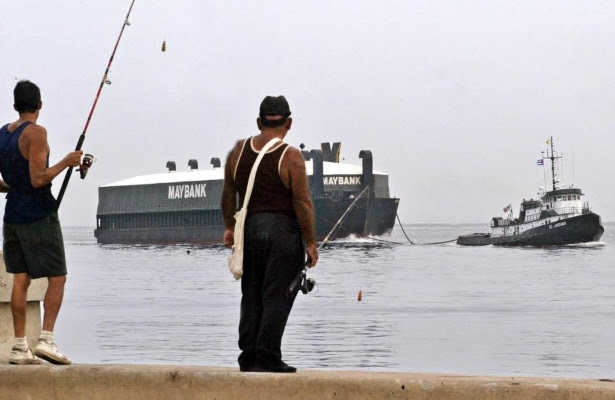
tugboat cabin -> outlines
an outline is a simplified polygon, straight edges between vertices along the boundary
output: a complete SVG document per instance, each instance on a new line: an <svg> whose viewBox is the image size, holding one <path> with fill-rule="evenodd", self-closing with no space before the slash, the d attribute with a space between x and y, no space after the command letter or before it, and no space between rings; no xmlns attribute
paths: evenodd
<svg viewBox="0 0 615 400"><path fill-rule="evenodd" d="M559 214L585 214L589 213L589 207L588 203L581 200L581 196L584 195L579 188L567 188L563 189L557 189L546 193L543 198L543 203L549 208L554 210Z"/></svg>

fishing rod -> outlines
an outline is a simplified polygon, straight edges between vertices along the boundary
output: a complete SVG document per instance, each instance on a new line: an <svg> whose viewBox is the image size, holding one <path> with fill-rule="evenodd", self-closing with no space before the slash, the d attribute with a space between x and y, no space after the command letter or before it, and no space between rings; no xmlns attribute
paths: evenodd
<svg viewBox="0 0 615 400"><path fill-rule="evenodd" d="M336 234L339 227L350 211L354 206L358 200L362 197L369 187L370 186L366 186L346 210L340 218L336 223L320 245L319 244L318 251Z"/></svg>
<svg viewBox="0 0 615 400"><path fill-rule="evenodd" d="M305 294L309 293L315 285L315 281L311 278L307 278L307 272L309 264L311 260L307 260L303 268L292 281L287 291L287 295L290 297L294 296L295 291L299 289ZM339 227L360 198L365 194L369 186L366 186L345 211L322 242L320 244L317 249L319 251L323 248L326 243L333 238Z"/></svg>
<svg viewBox="0 0 615 400"><path fill-rule="evenodd" d="M85 137L88 128L104 84L111 84L111 82L108 78L108 74L125 27L130 26L129 17L134 4L136 0L132 0L130 7L126 16L108 63L100 84L93 104L88 116L82 133L79 138L75 151L81 150ZM56 206L56 212L60 205L72 174L73 170L72 168L68 168L57 199ZM85 178L87 172L93 161L93 155L85 154L81 165L79 168L81 179Z"/></svg>

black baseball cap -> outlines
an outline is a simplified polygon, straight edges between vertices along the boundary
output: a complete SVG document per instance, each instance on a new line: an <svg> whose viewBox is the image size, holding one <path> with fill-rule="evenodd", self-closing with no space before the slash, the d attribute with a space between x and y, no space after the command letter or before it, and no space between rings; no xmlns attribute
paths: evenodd
<svg viewBox="0 0 615 400"><path fill-rule="evenodd" d="M280 95L281 96L266 96L261 103L259 115L262 120L272 121L283 120L289 117L291 113L288 102L284 96Z"/></svg>

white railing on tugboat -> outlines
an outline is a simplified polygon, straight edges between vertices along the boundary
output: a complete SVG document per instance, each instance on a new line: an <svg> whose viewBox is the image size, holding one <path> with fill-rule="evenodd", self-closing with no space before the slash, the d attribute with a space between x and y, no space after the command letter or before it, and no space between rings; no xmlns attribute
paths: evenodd
<svg viewBox="0 0 615 400"><path fill-rule="evenodd" d="M525 217L525 220L522 222L530 222L538 220L540 217L540 213L537 214L530 215L526 215Z"/></svg>
<svg viewBox="0 0 615 400"><path fill-rule="evenodd" d="M554 210L559 214L579 214L582 212L582 208L569 206L570 207L566 207L554 208Z"/></svg>
<svg viewBox="0 0 615 400"><path fill-rule="evenodd" d="M589 207L587 202L585 202L582 207L573 207L573 206L553 208L554 211L559 215L575 214L588 213L589 211ZM526 216L524 222L532 222L540 219L540 213Z"/></svg>

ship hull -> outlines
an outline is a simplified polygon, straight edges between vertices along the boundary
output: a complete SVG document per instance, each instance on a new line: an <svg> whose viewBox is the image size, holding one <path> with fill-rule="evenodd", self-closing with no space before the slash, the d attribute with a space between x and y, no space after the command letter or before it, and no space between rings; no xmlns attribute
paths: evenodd
<svg viewBox="0 0 615 400"><path fill-rule="evenodd" d="M489 234L473 234L460 236L457 241L458 245L473 246L495 245L498 246L532 246L536 247L551 246L557 246L582 243L595 242L600 240L604 232L600 216L592 212L580 215L564 219L540 226L526 231L518 235L514 235L493 237Z"/></svg>
<svg viewBox="0 0 615 400"><path fill-rule="evenodd" d="M207 245L221 244L224 231L221 210L195 210L193 216L183 212L181 217L169 220L178 221L176 225L166 226L157 219L169 218L168 214L152 215L147 219L153 227L117 228L113 227L97 228L94 233L98 243L107 244L184 244ZM334 234L334 238L341 238L353 235L359 236L382 235L390 232L394 226L399 200L395 198L360 198L347 215ZM351 198L335 200L328 198L315 198L314 200L317 240L322 241L331 231L335 224L355 200ZM203 225L189 226L183 226L181 222L185 220L189 221L198 220L204 221Z"/></svg>
<svg viewBox="0 0 615 400"><path fill-rule="evenodd" d="M457 242L455 242L459 245L468 246L483 246L492 244L491 239L491 235L488 233L474 233L472 234L462 235L458 237Z"/></svg>
<svg viewBox="0 0 615 400"><path fill-rule="evenodd" d="M341 223L334 234L336 238L346 237L351 235L360 236L380 235L390 233L395 223L399 199L391 198L360 198ZM354 199L350 198L337 201L333 201L327 198L313 199L315 208L316 232L317 240L321 241L330 233L334 226L344 213L351 205Z"/></svg>
<svg viewBox="0 0 615 400"><path fill-rule="evenodd" d="M175 172L175 163L169 162L170 173L139 176L100 187L95 236L100 244L221 244L225 228L220 204L224 186L224 176L218 159L212 159L213 170L198 170L196 162L188 164L196 168L188 172ZM339 163L339 143L334 143L333 150L326 142L320 150L302 151L306 165L306 173L315 210L316 239L321 241L331 233L330 239L351 236L381 235L391 231L395 223L399 199L390 196L387 174L374 171L371 150L362 150L359 155L363 162L361 167L351 164ZM344 220L337 224L344 214Z"/></svg>

